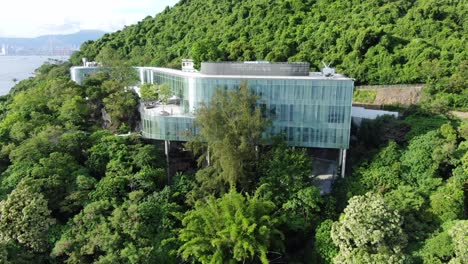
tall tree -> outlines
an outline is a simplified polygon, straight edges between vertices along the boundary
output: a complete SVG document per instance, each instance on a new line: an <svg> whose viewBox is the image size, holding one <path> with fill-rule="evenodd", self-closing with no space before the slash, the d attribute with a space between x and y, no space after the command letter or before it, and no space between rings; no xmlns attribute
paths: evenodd
<svg viewBox="0 0 468 264"><path fill-rule="evenodd" d="M177 205L171 201L171 191L167 188L162 191L147 196L141 191L132 192L128 194L128 199L120 205L103 200L90 203L78 214L73 218L52 251L52 256L70 263L122 263L138 264L143 263L175 263L174 257L170 255L172 249L161 241L175 234L175 215L179 209Z"/></svg>
<svg viewBox="0 0 468 264"><path fill-rule="evenodd" d="M468 240L468 220L463 220L459 221L456 221L454 225L450 231L449 229L449 233L452 238L454 250L456 257L449 263L454 264L468 263L468 246L467 248Z"/></svg>
<svg viewBox="0 0 468 264"><path fill-rule="evenodd" d="M239 185L240 188L248 189L252 188L253 178L257 165L257 147L261 142L262 134L270 122L263 117L260 108L256 105L258 97L252 93L245 83L242 83L238 90L228 90L218 89L215 93L209 104L204 105L197 109L196 114L195 124L199 129L199 133L186 145L195 152L202 151L201 161L208 157L215 171L214 177L219 181L232 187Z"/></svg>
<svg viewBox="0 0 468 264"><path fill-rule="evenodd" d="M333 223L331 234L333 241L339 248L339 253L334 260L335 263L403 263L404 258L403 249L406 244L406 236L401 227L403 222L398 212L389 208L382 197L379 195L368 193L363 196L356 196L350 199L347 207L345 208L343 217L337 222Z"/></svg>
<svg viewBox="0 0 468 264"><path fill-rule="evenodd" d="M121 83L125 86L135 85L139 79L136 71L125 57L120 54L118 50L114 49L111 47L104 47L99 53L96 57L96 60L100 62L112 79L116 80Z"/></svg>
<svg viewBox="0 0 468 264"><path fill-rule="evenodd" d="M8 196L7 200L0 202L0 241L7 241L12 240L31 249L33 252L44 252L48 250L48 233L49 229L56 221L49 216L51 212L47 206L47 200L45 200L43 195L39 193L35 190L25 185L20 185Z"/></svg>
<svg viewBox="0 0 468 264"><path fill-rule="evenodd" d="M333 263L333 259L338 253L338 249L331 238L331 232L333 221L328 219L321 223L317 228L315 234L315 242L314 244L316 252L319 254L324 263Z"/></svg>
<svg viewBox="0 0 468 264"><path fill-rule="evenodd" d="M159 84L158 91L158 96L161 100L163 104L163 108L164 110L164 105L168 104L170 96L171 98L172 92L172 91L169 85L165 83L164 83L160 85Z"/></svg>
<svg viewBox="0 0 468 264"><path fill-rule="evenodd" d="M153 85L146 83L140 86L140 96L142 100L146 103L149 101L154 101L158 99L157 85Z"/></svg>

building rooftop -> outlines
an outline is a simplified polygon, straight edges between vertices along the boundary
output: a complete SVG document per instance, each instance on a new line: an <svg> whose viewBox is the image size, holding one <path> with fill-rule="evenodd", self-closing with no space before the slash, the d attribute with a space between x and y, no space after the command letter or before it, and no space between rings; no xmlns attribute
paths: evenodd
<svg viewBox="0 0 468 264"><path fill-rule="evenodd" d="M184 77L193 77L204 78L229 79L280 79L313 80L353 80L353 79L337 73L332 76L326 76L321 72L308 72L308 75L304 76L287 76L265 75L222 75L204 74L200 72L185 72L180 70L164 68L156 67L135 67L141 69L157 70L157 71Z"/></svg>
<svg viewBox="0 0 468 264"><path fill-rule="evenodd" d="M200 72L193 70L181 70L158 67L147 67L143 66L134 68L141 69L156 70L159 72L185 77L201 78L232 79L279 79L312 80L354 80L339 73L335 73L333 69L326 66L322 72L309 72L310 64L303 62L277 62L255 61L253 62L202 62ZM184 60L183 67L193 69L191 60ZM75 66L74 69L87 69L100 68L94 66Z"/></svg>
<svg viewBox="0 0 468 264"><path fill-rule="evenodd" d="M310 64L303 62L295 62L291 63L285 62L278 62L272 63L265 61L250 61L245 62L201 62L201 73L207 75L243 75L262 76L308 76L309 72Z"/></svg>

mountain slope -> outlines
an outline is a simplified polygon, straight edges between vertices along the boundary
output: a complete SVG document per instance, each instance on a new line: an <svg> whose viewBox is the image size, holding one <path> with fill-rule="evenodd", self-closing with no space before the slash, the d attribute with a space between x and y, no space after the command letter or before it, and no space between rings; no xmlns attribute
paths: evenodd
<svg viewBox="0 0 468 264"><path fill-rule="evenodd" d="M240 1L234 0L181 0L176 6L167 9L153 18L149 17L138 23L82 46L81 53L75 54L72 61L78 64L80 57L94 58L103 47L111 47L138 65L160 65L177 67L181 58L190 56L196 60L233 60L309 61L315 69L320 69L322 60L333 63L339 70L363 83L379 84L424 82L431 78L449 76L460 71L459 66L468 58L466 46L468 31L468 8L462 1L408 0L372 0L366 1L344 0L335 1L319 0L279 0L275 1L261 0Z"/></svg>

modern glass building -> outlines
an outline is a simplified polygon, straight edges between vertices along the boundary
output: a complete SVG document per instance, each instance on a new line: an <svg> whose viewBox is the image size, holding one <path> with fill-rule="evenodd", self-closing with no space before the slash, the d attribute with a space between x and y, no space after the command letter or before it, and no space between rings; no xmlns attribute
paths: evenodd
<svg viewBox="0 0 468 264"><path fill-rule="evenodd" d="M281 133L285 135L288 144L292 146L347 149L349 144L352 99L354 84L353 80L338 74L326 77L321 73L308 73L309 65L305 63L202 63L201 72L197 73L161 68L150 68L144 67L138 68L142 83L168 84L174 93L180 100L178 107L173 107L168 111L161 111L162 107L148 109L141 107L142 132L145 137L156 139L185 141L190 133L195 133L192 126L194 111L202 103L209 103L216 89L236 89L244 81L254 93L260 96L259 104L265 111L268 117L272 118L273 124L268 133L272 135Z"/></svg>
<svg viewBox="0 0 468 264"><path fill-rule="evenodd" d="M81 85L83 84L84 80L92 74L101 71L103 71L103 68L97 67L77 66L73 67L71 67L70 71L71 79L77 83Z"/></svg>
<svg viewBox="0 0 468 264"><path fill-rule="evenodd" d="M151 67L138 67L141 83L162 84L167 84L172 90L176 103L164 106L157 104L149 108L140 106L143 137L161 140L187 141L189 134L197 133L192 126L195 110L203 103L209 103L216 89L237 89L243 81L251 90L261 97L258 103L265 111L266 115L274 121L267 134L284 134L289 145L293 146L342 149L347 149L349 145L352 99L354 84L352 79L327 71L315 73L309 73L309 63L227 62L220 63L202 63L200 72ZM78 72L72 71L72 77L77 76L76 80L79 84L87 71L81 74L82 67L75 67Z"/></svg>

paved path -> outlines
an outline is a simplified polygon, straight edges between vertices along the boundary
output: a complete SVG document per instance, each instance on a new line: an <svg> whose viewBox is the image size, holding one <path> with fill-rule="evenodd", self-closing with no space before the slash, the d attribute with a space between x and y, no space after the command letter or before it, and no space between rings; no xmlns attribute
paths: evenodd
<svg viewBox="0 0 468 264"><path fill-rule="evenodd" d="M328 160L313 158L312 163L313 169L312 173L314 177L314 185L318 186L321 190L321 194L327 194L331 192L332 184L336 176L337 169L337 165L336 161L332 161Z"/></svg>

